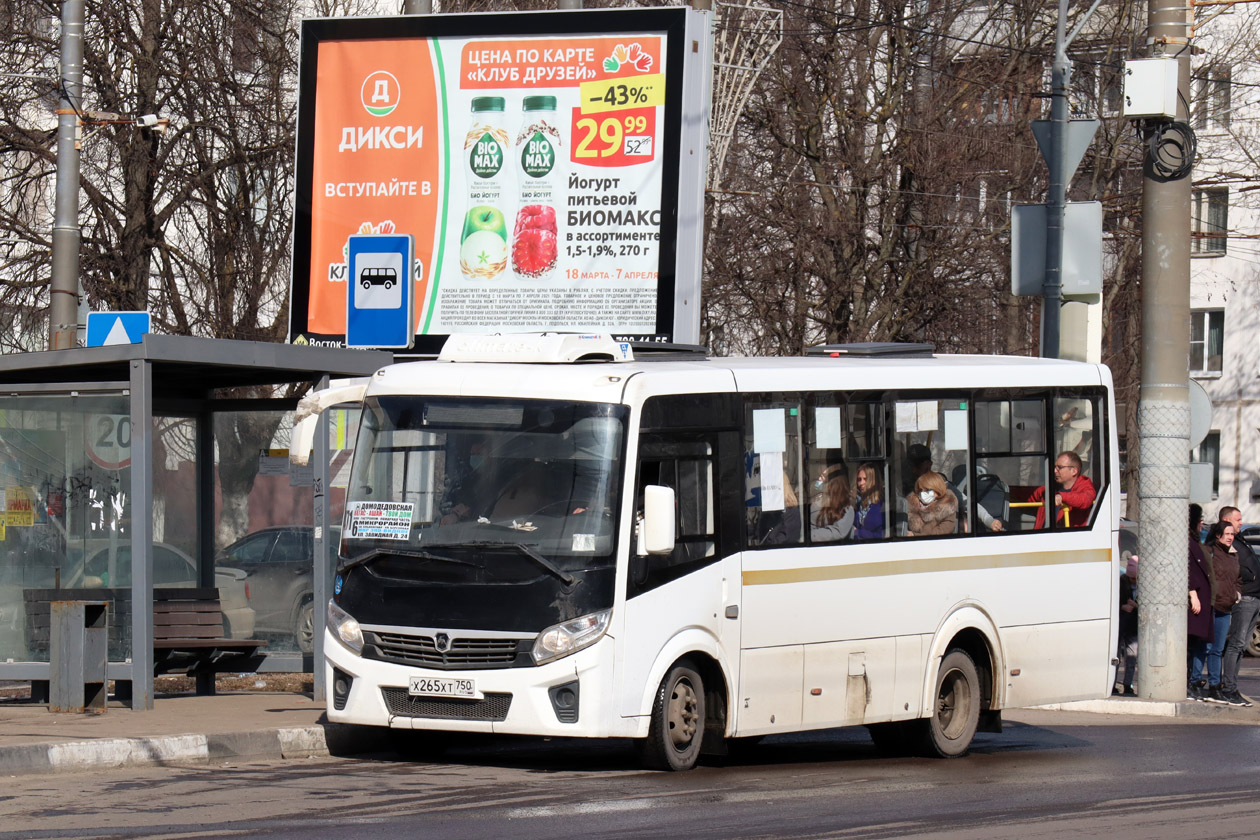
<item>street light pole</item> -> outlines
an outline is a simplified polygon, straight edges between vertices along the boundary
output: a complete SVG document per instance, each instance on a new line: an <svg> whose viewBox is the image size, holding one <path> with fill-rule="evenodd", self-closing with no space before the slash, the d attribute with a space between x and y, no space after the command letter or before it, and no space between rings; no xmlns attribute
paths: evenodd
<svg viewBox="0 0 1260 840"><path fill-rule="evenodd" d="M78 220L80 173L78 140L79 120L77 112L82 100L84 0L63 0L62 11L60 97L59 101L55 216L52 237L52 273L50 294L48 350L69 349L75 346L78 317L80 250L81 233Z"/></svg>

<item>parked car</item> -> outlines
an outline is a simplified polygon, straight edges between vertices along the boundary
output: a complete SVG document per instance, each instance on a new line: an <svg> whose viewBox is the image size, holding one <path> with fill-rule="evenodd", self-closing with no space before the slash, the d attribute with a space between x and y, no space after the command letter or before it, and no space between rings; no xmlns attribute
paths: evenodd
<svg viewBox="0 0 1260 840"><path fill-rule="evenodd" d="M129 543L118 545L115 550L115 577L112 581L109 576L109 546L106 540L88 540L83 547L86 558L81 568L70 579L62 582L68 588L98 588L129 587L131 583L131 549ZM252 637L255 629L255 614L249 603L246 575L242 570L225 567L215 567L215 585L218 589L225 637L243 639ZM153 572L155 588L195 588L199 586L196 561L189 555L175 546L163 543L153 543Z"/></svg>
<svg viewBox="0 0 1260 840"><path fill-rule="evenodd" d="M250 604L255 611L257 632L290 635L301 653L313 653L314 632L313 609L313 527L308 525L269 526L245 535L218 553L216 563L243 570L250 588ZM329 528L329 555L335 556L340 536L340 527Z"/></svg>

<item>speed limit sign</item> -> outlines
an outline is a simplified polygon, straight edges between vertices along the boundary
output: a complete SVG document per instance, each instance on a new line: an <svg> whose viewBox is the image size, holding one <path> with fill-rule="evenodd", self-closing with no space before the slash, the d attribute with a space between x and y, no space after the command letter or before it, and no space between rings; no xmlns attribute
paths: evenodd
<svg viewBox="0 0 1260 840"><path fill-rule="evenodd" d="M86 451L91 460L105 469L120 470L130 465L131 457L131 419L129 415L106 414L89 414L87 418L85 429Z"/></svg>

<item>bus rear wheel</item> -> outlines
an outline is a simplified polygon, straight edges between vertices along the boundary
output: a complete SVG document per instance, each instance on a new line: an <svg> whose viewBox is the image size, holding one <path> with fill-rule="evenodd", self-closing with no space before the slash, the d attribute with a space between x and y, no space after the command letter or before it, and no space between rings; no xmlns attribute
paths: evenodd
<svg viewBox="0 0 1260 840"><path fill-rule="evenodd" d="M965 755L977 730L981 700L978 672L971 657L964 650L954 649L945 653L938 671L931 714L923 723L923 747L927 755L948 758L959 757Z"/></svg>
<svg viewBox="0 0 1260 840"><path fill-rule="evenodd" d="M688 770L695 766L699 756L705 728L705 697L702 679L697 671L685 663L678 663L670 669L657 691L653 705L648 737L642 748L643 765L648 768L675 771Z"/></svg>

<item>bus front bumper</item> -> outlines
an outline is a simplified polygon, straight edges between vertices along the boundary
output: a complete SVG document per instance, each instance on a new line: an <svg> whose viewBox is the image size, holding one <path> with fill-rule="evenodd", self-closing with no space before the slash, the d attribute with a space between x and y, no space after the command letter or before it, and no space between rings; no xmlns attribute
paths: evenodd
<svg viewBox="0 0 1260 840"><path fill-rule="evenodd" d="M427 669L363 658L348 649L327 630L324 639L328 718L331 722L413 729L572 737L626 737L634 734L633 724L618 717L612 692L615 640L606 636L584 650L539 666L480 670L445 670ZM460 681L471 680L476 694L471 698L439 696L412 690L413 677L431 688L434 680L467 689Z"/></svg>

